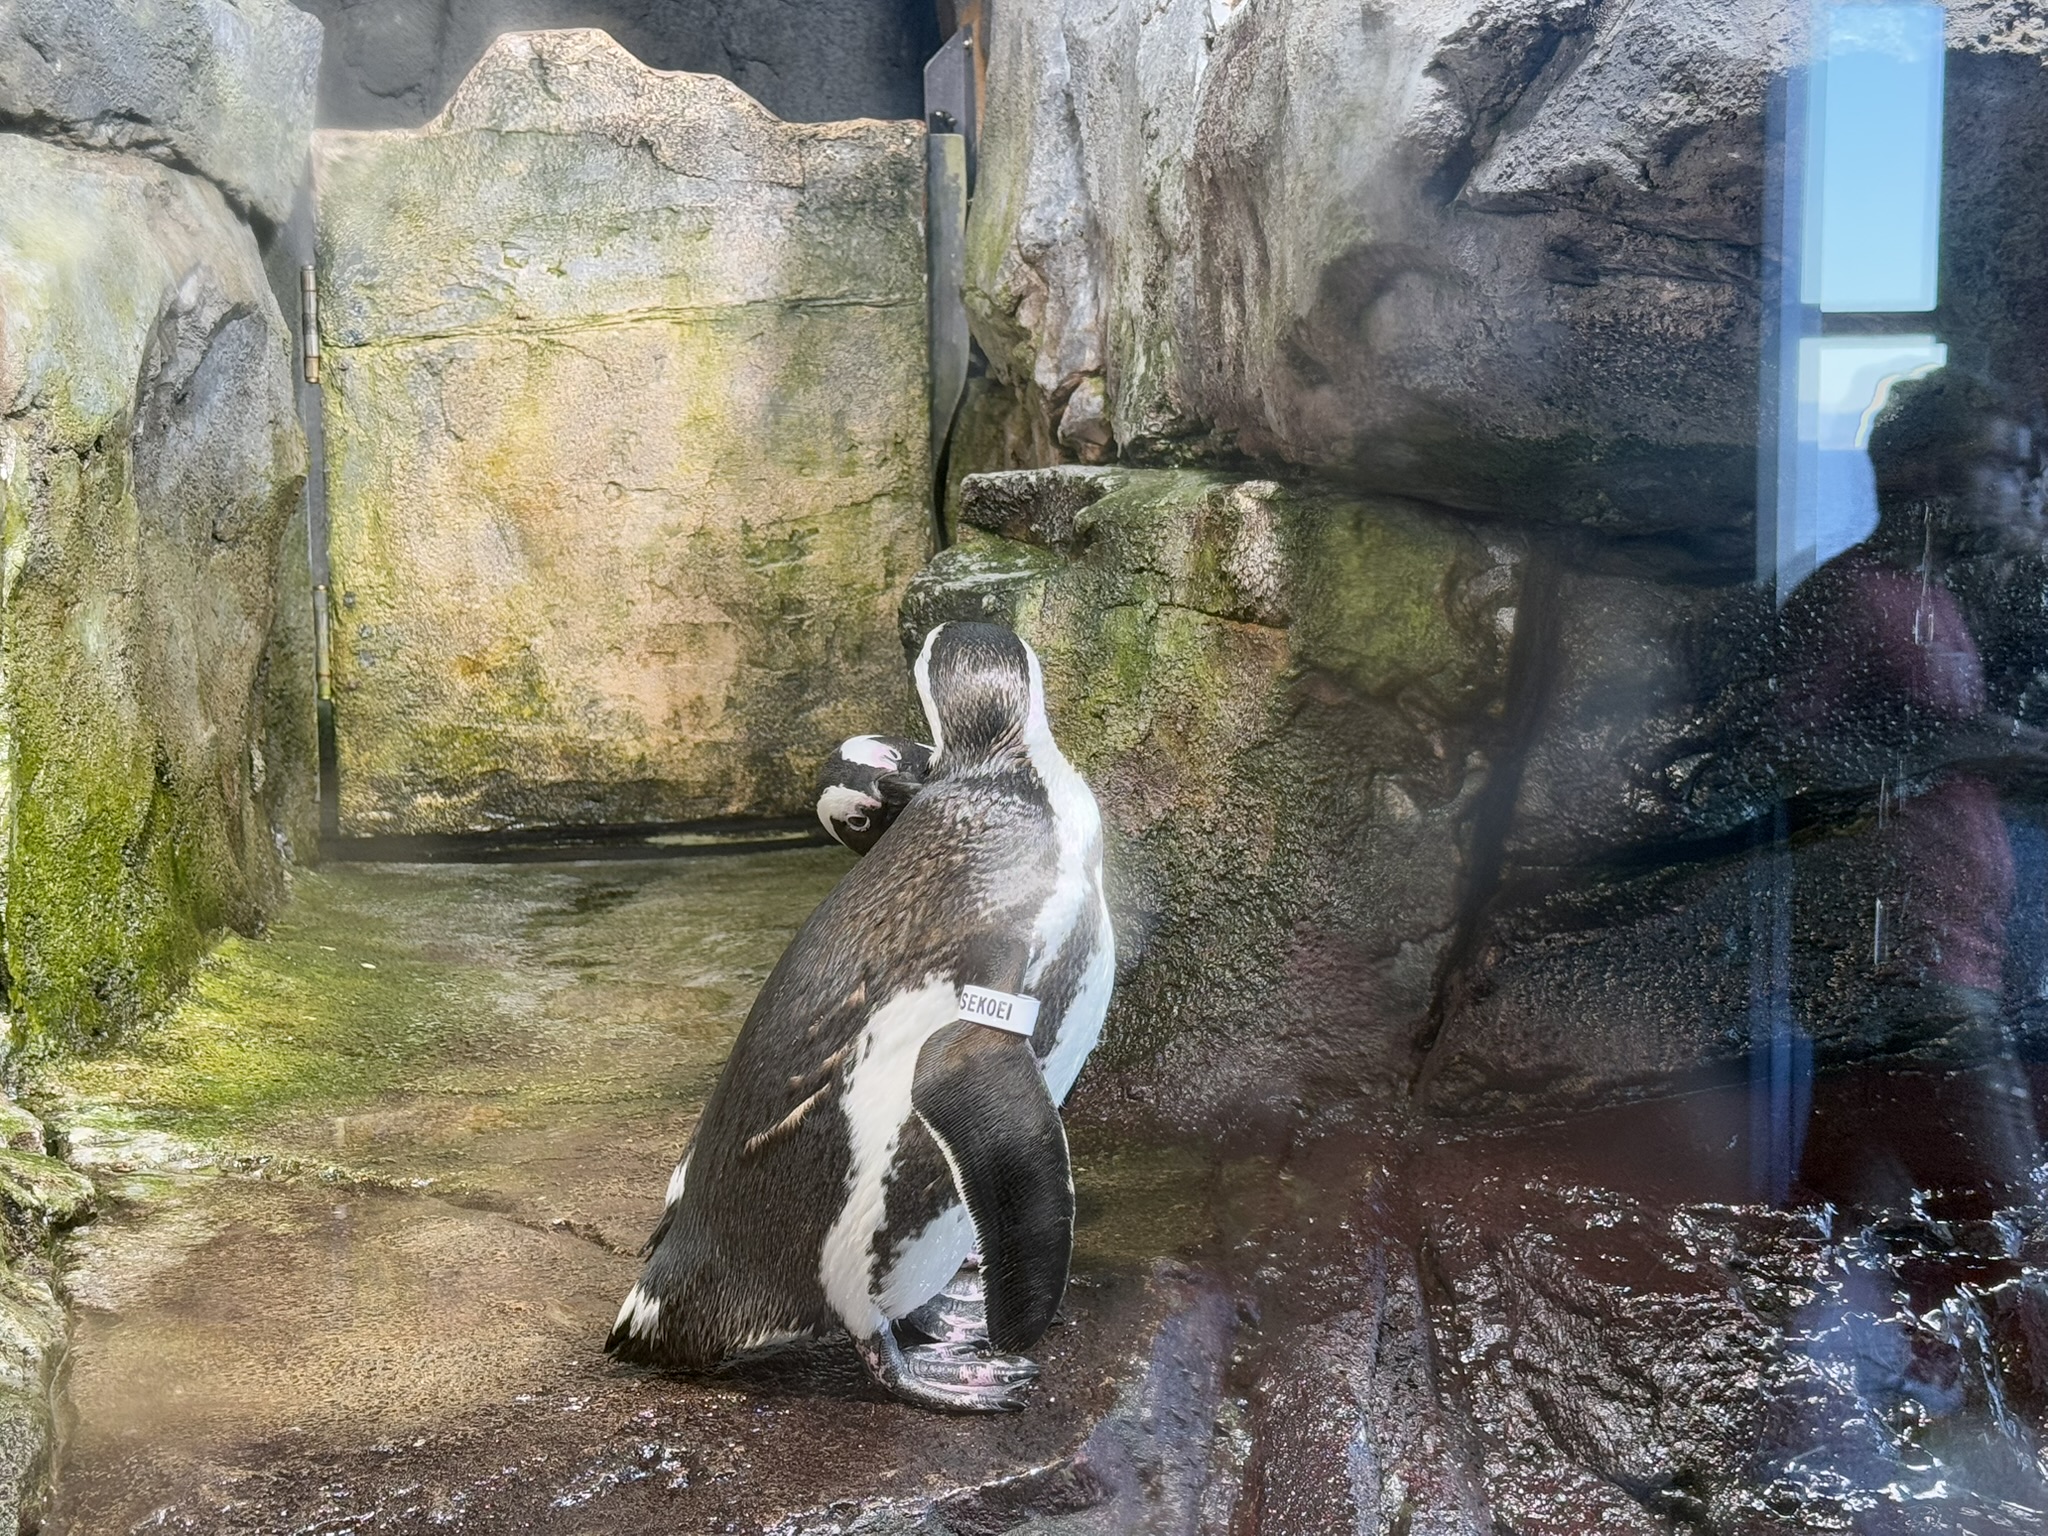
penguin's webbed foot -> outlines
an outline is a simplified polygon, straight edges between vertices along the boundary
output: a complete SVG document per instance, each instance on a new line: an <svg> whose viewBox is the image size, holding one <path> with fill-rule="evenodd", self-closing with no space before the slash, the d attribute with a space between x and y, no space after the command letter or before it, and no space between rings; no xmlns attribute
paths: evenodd
<svg viewBox="0 0 2048 1536"><path fill-rule="evenodd" d="M889 1324L876 1334L858 1342L859 1351L872 1376L895 1396L920 1406L950 1412L1019 1412L1025 1405L1022 1390L1038 1375L1038 1367L1025 1357L990 1353L959 1344L938 1343L905 1349L898 1343Z"/></svg>
<svg viewBox="0 0 2048 1536"><path fill-rule="evenodd" d="M963 1266L941 1292L902 1319L909 1327L936 1343L944 1345L986 1344L988 1340L987 1308L985 1283L977 1267Z"/></svg>

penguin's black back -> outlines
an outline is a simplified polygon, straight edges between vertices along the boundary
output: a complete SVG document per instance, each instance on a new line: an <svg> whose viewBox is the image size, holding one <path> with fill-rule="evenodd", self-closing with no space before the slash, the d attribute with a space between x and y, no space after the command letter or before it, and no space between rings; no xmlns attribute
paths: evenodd
<svg viewBox="0 0 2048 1536"><path fill-rule="evenodd" d="M942 768L803 925L756 998L690 1141L685 1182L655 1230L639 1292L660 1302L659 1319L645 1337L616 1328L610 1346L624 1355L703 1370L748 1348L838 1327L818 1277L824 1239L844 1204L850 1166L850 1131L841 1099L854 1045L872 1013L900 991L987 973L981 955L1027 939L1057 873L1051 811L1037 776L1021 756L951 774ZM928 1219L955 1198L942 1154L914 1118L904 1129L886 1206L891 1234Z"/></svg>

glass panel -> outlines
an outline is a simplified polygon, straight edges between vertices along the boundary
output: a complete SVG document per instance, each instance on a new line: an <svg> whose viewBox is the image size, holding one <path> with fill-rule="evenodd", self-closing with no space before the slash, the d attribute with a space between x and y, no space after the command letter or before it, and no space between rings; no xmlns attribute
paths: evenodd
<svg viewBox="0 0 2048 1536"><path fill-rule="evenodd" d="M1801 299L1828 312L1920 312L1935 306L1942 150L1943 8L1934 4L1832 6L1820 13L1820 50L1809 77L1805 252L1801 267Z"/></svg>
<svg viewBox="0 0 2048 1536"><path fill-rule="evenodd" d="M1798 447L1790 462L1790 482L1780 492L1779 591L1786 594L1817 567L1868 538L1877 528L1878 510L1868 450L1872 425L1896 382L1928 373L1946 363L1948 349L1929 335L1802 338L1798 344Z"/></svg>
<svg viewBox="0 0 2048 1536"><path fill-rule="evenodd" d="M178 1530L895 1531L1946 1536L2048 1531L2048 0L829 0L607 0L0 0L0 1430L0 1532ZM1022 1412L982 1428L924 1410Z"/></svg>

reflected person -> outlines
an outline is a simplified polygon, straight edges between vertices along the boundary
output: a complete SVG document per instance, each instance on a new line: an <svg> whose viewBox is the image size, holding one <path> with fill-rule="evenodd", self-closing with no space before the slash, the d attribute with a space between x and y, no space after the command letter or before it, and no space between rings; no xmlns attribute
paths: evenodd
<svg viewBox="0 0 2048 1536"><path fill-rule="evenodd" d="M2016 875L2001 804L2001 781L2048 762L2041 734L1990 709L1980 644L1945 574L1956 561L2040 541L2042 487L2031 433L1993 390L1952 369L1897 385L1874 426L1870 450L1880 516L1872 538L1816 573L1786 605L1782 706L1788 775L1795 791L1820 801L1853 795L1859 822L1844 889L1859 897L1870 926L1868 951L1835 957L1834 971L1807 1007L1849 1007L1859 1018L1839 1054L1934 1068L1923 1107L1931 1117L1970 1124L1961 1139L1893 1128L1888 1086L1859 1114L1853 1081L1823 1084L1802 1181L1829 1197L1881 1204L1954 1177L2009 1197L2026 1187L2039 1148L2030 1106L2008 1036L2003 981Z"/></svg>

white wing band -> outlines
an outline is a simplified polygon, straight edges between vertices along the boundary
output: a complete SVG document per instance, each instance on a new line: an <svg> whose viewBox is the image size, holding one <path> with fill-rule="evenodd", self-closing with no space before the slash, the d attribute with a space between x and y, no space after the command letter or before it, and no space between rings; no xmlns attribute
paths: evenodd
<svg viewBox="0 0 2048 1536"><path fill-rule="evenodd" d="M969 985L962 988L957 1019L986 1025L1022 1036L1030 1036L1034 1031L1040 1005L1036 998Z"/></svg>

